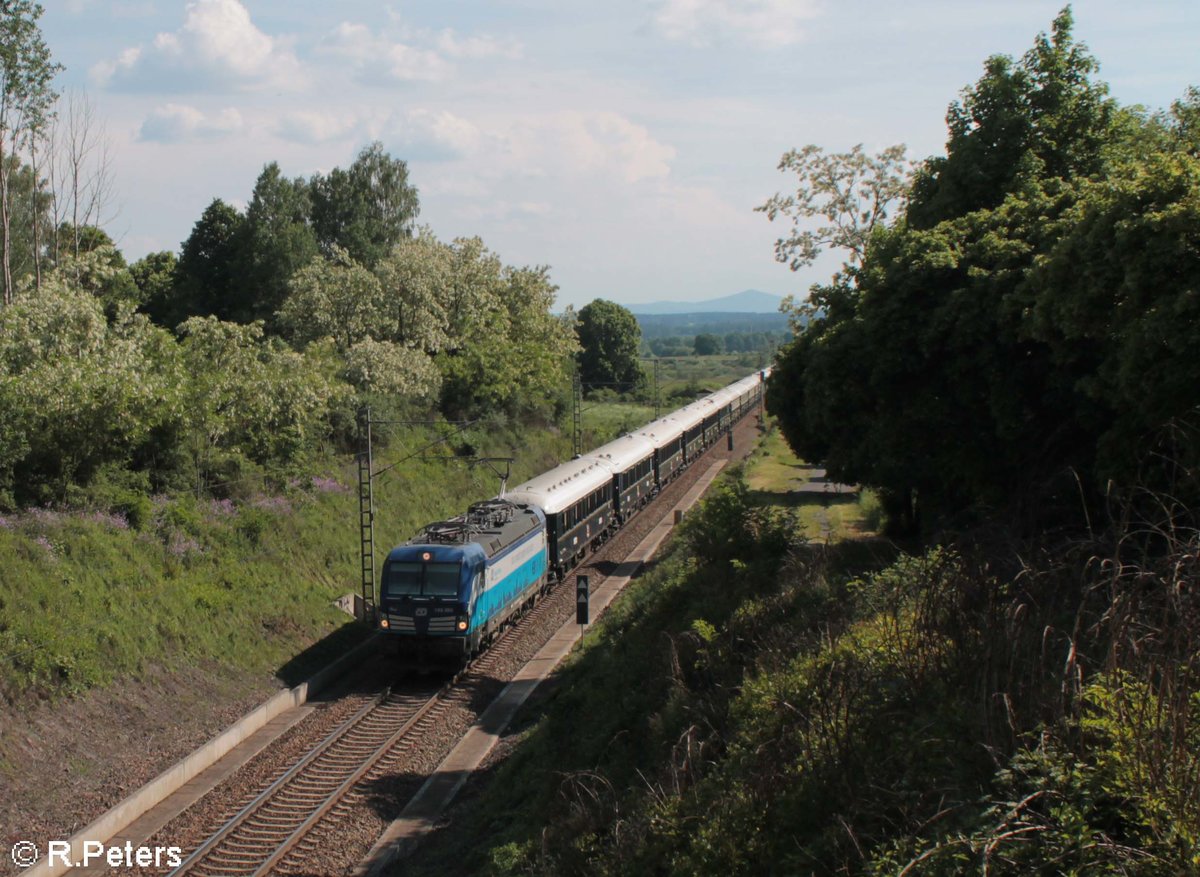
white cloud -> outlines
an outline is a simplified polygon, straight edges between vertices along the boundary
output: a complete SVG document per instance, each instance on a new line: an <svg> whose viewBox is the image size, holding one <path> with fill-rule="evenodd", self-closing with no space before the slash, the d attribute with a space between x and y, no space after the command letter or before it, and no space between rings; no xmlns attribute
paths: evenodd
<svg viewBox="0 0 1200 877"><path fill-rule="evenodd" d="M380 128L372 130L372 136L385 142L392 151L408 160L425 161L438 161L465 158L478 154L492 139L483 133L479 127L467 119L445 110L417 109L389 117Z"/></svg>
<svg viewBox="0 0 1200 877"><path fill-rule="evenodd" d="M395 22L394 34L388 35L380 34L361 24L342 22L325 37L319 48L322 53L351 62L359 82L379 84L446 80L454 71L454 62L494 59L516 59L521 57L524 48L516 41L504 41L488 35L461 36L451 29L444 29L438 32L407 27Z"/></svg>
<svg viewBox="0 0 1200 877"><path fill-rule="evenodd" d="M587 112L569 111L546 116L519 119L503 138L510 163L532 175L603 176L632 184L650 178L667 176L676 153L674 147L659 142L645 128L614 112Z"/></svg>
<svg viewBox="0 0 1200 877"><path fill-rule="evenodd" d="M460 37L452 29L444 29L438 35L436 41L437 48L445 55L452 58L473 59L502 58L513 60L522 57L523 46L515 40L506 43L489 36L480 36Z"/></svg>
<svg viewBox="0 0 1200 877"><path fill-rule="evenodd" d="M310 145L322 144L357 137L361 124L358 119L351 115L302 110L285 113L278 120L272 129L277 136L288 141Z"/></svg>
<svg viewBox="0 0 1200 877"><path fill-rule="evenodd" d="M699 46L708 45L732 36L762 47L782 47L800 42L804 37L803 23L817 16L819 9L819 0L662 0L654 22L668 39L687 42Z"/></svg>
<svg viewBox="0 0 1200 877"><path fill-rule="evenodd" d="M145 91L197 91L271 86L297 88L304 84L300 66L294 55L276 39L264 33L254 25L247 10L239 0L193 0L187 4L183 26L178 31L159 33L151 44L125 49L113 60L99 63L92 68L92 76L101 85L120 90Z"/></svg>
<svg viewBox="0 0 1200 877"><path fill-rule="evenodd" d="M207 115L195 107L179 104L170 103L156 109L144 120L139 130L138 139L142 141L165 143L175 143L192 140L221 138L242 131L245 127L241 114L235 108L228 108L213 115Z"/></svg>
<svg viewBox="0 0 1200 877"><path fill-rule="evenodd" d="M325 53L351 62L355 66L359 80L377 83L419 81L438 81L450 73L450 64L436 52L389 39L375 34L367 26L343 22L323 42L321 48Z"/></svg>

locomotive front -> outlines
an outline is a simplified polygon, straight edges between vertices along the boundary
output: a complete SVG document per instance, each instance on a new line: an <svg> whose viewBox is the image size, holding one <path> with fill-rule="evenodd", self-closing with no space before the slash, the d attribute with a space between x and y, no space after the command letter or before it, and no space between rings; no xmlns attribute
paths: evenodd
<svg viewBox="0 0 1200 877"><path fill-rule="evenodd" d="M420 650L434 656L459 657L472 651L470 629L474 583L482 574L485 553L477 543L468 542L456 545L412 544L398 546L389 553L381 577L379 625L399 651Z"/></svg>

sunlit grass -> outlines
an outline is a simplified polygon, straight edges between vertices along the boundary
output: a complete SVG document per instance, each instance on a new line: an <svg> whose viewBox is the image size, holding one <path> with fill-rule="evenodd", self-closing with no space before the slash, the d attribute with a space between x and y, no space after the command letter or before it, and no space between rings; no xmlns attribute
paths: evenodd
<svg viewBox="0 0 1200 877"><path fill-rule="evenodd" d="M296 478L262 492L248 489L238 500L197 499L191 494L155 497L140 527L114 512L78 510L36 510L0 518L0 662L0 699L54 698L106 684L152 666L211 663L257 674L275 672L308 646L343 627L350 619L331 605L337 597L360 588L358 505L355 468L345 460L327 460L316 477ZM500 481L493 470L453 457L436 461L421 453L431 436L415 430L376 450L376 470L399 463L375 481L377 559L428 522L458 514L471 502L497 494ZM561 434L515 431L472 437L481 456L513 456L512 483L541 471L570 452Z"/></svg>
<svg viewBox="0 0 1200 877"><path fill-rule="evenodd" d="M823 480L824 470L801 460L791 451L779 430L772 425L746 465L746 482L759 504L790 509L795 515L806 539L822 541L833 540L874 533L879 525L878 504L873 492L855 487L834 484Z"/></svg>

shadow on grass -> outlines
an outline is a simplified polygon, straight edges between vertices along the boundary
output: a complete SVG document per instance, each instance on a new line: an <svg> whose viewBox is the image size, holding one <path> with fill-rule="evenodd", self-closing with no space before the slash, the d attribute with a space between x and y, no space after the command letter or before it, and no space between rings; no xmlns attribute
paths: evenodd
<svg viewBox="0 0 1200 877"><path fill-rule="evenodd" d="M277 669L275 676L289 687L299 684L368 638L373 632L368 626L348 618L347 622L290 659Z"/></svg>
<svg viewBox="0 0 1200 877"><path fill-rule="evenodd" d="M783 492L752 490L747 494L752 504L759 507L770 506L789 508L811 507L816 508L823 508L835 505L852 505L858 501L858 493L844 493L813 491L791 491Z"/></svg>

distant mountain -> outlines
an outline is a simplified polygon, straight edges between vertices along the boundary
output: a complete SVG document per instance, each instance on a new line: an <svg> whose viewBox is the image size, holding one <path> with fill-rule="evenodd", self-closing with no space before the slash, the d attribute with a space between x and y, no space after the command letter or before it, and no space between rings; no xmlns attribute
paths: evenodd
<svg viewBox="0 0 1200 877"><path fill-rule="evenodd" d="M701 333L712 333L723 335L730 333L785 333L789 331L789 321L786 315L777 313L715 312L691 312L681 314L634 314L646 340L676 336L694 336Z"/></svg>
<svg viewBox="0 0 1200 877"><path fill-rule="evenodd" d="M704 301L688 302L665 301L629 304L623 305L637 315L689 314L698 313L727 313L778 314L781 297L757 290L750 289L734 294Z"/></svg>

